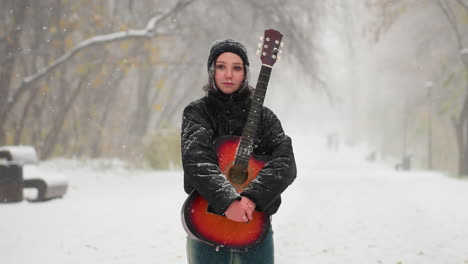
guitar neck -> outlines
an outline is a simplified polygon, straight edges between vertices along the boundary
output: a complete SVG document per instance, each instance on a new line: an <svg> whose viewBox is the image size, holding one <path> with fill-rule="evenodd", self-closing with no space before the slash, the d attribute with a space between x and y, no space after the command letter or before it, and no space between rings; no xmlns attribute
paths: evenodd
<svg viewBox="0 0 468 264"><path fill-rule="evenodd" d="M256 87L253 96L251 105L246 123L244 127L241 139L237 153L235 163L239 164L247 165L251 154L253 150L253 142L255 138L257 131L260 126L261 119L262 109L271 73L272 69L270 66L262 65Z"/></svg>

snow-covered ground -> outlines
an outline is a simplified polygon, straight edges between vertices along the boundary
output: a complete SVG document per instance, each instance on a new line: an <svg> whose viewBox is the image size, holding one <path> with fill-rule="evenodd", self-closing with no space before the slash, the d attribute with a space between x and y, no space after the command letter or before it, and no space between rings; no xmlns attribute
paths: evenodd
<svg viewBox="0 0 468 264"><path fill-rule="evenodd" d="M323 143L295 135L294 144L298 168L298 178L283 195L283 205L273 219L276 259L277 263L334 263L361 264L365 263L456 264L468 264L468 181L453 179L438 173L420 172L397 172L382 164L371 164L364 161L365 151L344 149L334 152L325 149ZM155 171L130 169L118 162L96 161L53 160L40 164L41 173L66 175L70 184L70 189L64 198L41 203L24 202L0 205L0 264L60 263L75 264L110 263L186 263L185 244L185 233L180 222L180 208L185 198L182 186L182 171Z"/></svg>

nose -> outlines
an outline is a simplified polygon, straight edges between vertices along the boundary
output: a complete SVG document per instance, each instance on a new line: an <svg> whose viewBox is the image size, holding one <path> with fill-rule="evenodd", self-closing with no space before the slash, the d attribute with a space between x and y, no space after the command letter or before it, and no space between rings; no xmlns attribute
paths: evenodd
<svg viewBox="0 0 468 264"><path fill-rule="evenodd" d="M232 78L232 70L228 68L226 71L226 78Z"/></svg>

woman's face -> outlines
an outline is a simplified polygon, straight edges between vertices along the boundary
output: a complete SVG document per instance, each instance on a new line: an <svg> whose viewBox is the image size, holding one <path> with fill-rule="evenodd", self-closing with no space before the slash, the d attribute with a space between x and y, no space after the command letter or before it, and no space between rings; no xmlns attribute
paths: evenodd
<svg viewBox="0 0 468 264"><path fill-rule="evenodd" d="M226 52L219 55L215 63L215 83L218 88L225 94L229 94L233 93L239 89L244 80L244 65L242 59L237 54L230 52Z"/></svg>

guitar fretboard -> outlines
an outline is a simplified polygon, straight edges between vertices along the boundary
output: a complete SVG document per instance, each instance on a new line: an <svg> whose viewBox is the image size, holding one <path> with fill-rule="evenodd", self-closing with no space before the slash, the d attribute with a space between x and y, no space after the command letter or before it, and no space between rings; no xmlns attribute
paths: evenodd
<svg viewBox="0 0 468 264"><path fill-rule="evenodd" d="M264 65L262 65L257 83L252 100L247 120L243 130L242 136L240 142L237 153L235 164L241 164L247 166L250 156L253 150L253 142L256 136L257 131L260 126L262 112L262 108L264 101L271 72L272 68Z"/></svg>

